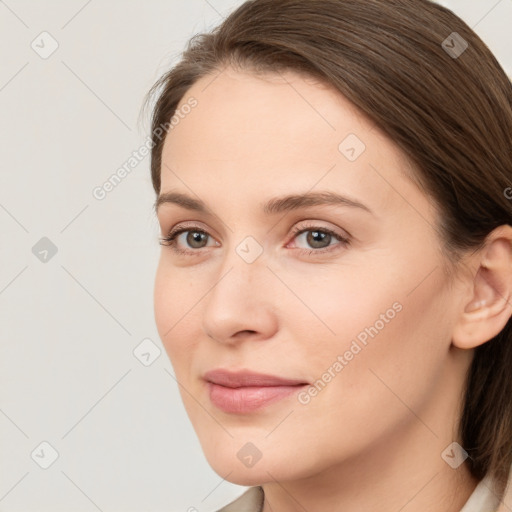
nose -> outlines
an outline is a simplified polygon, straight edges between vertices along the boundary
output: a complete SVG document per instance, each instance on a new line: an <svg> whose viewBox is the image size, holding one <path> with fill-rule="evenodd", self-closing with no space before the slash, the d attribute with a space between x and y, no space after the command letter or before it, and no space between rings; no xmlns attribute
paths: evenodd
<svg viewBox="0 0 512 512"><path fill-rule="evenodd" d="M210 291L205 298L205 303L203 311L203 329L208 336L220 343L229 344L236 344L245 339L260 340L271 338L274 334L278 326L276 314L275 294L272 293L272 287L276 285L272 281L272 274L267 267L263 258L249 264L235 254L231 258L227 258Z"/></svg>

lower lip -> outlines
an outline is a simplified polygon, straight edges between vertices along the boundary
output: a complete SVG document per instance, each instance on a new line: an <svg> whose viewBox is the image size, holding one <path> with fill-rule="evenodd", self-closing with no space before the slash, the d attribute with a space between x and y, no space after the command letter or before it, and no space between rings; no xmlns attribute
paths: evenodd
<svg viewBox="0 0 512 512"><path fill-rule="evenodd" d="M209 394L211 402L217 407L225 412L230 413L241 414L251 412L262 408L275 402L283 399L298 391L308 385L269 386L259 387L253 386L247 387L231 388L208 382Z"/></svg>

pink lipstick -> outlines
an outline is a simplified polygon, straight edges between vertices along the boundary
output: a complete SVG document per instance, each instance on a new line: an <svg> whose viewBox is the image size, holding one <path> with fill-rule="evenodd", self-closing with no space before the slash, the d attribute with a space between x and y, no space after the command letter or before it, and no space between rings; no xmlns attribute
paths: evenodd
<svg viewBox="0 0 512 512"><path fill-rule="evenodd" d="M207 383L211 402L217 407L227 413L242 414L257 410L287 397L308 384L305 380L287 379L276 376L246 371L230 371L222 369L208 371L203 377Z"/></svg>

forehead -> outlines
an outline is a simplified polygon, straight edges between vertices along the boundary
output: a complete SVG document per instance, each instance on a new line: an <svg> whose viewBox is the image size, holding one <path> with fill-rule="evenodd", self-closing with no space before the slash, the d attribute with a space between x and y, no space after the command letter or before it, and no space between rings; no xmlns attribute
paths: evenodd
<svg viewBox="0 0 512 512"><path fill-rule="evenodd" d="M168 138L170 144L174 138L177 145L182 142L180 135L190 140L195 137L196 143L193 147L186 145L178 149L191 151L198 156L215 148L226 157L235 157L241 148L245 155L252 149L254 154L261 157L277 148L282 151L283 147L294 148L289 153L300 154L302 148L298 143L308 141L307 149L325 152L328 148L336 150L344 134L354 132L362 136L374 127L355 107L338 92L324 84L293 72L267 73L257 75L248 71L238 71L228 67L213 75L204 76L190 88L178 106L178 111L190 97L194 97L199 105L172 132ZM263 146L266 152L261 152Z"/></svg>
<svg viewBox="0 0 512 512"><path fill-rule="evenodd" d="M403 154L384 134L338 91L313 79L292 72L258 75L245 71L238 71L228 67L200 79L185 94L177 110L193 97L198 103L167 135L162 152L162 191L178 188L184 191L184 185L203 195L209 192L223 190L228 198L236 188L238 194L259 195L265 190L281 193L302 192L316 186L372 197L373 202L381 202L383 206L396 206L397 188L413 185L404 182L403 169L406 162Z"/></svg>

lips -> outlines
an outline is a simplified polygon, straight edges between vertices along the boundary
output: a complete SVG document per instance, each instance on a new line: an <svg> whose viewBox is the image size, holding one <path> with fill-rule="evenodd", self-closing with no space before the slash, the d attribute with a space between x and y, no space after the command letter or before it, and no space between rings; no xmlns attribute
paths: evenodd
<svg viewBox="0 0 512 512"><path fill-rule="evenodd" d="M267 374L254 373L246 370L235 372L222 369L208 371L204 376L209 392L210 401L217 407L227 413L241 414L252 412L279 400L284 399L308 384L305 380L289 379Z"/></svg>
<svg viewBox="0 0 512 512"><path fill-rule="evenodd" d="M206 381L226 387L234 388L245 387L289 386L307 384L307 382L303 380L293 379L286 379L276 376L245 371L232 372L227 370L218 369L218 370L209 371L204 376Z"/></svg>

